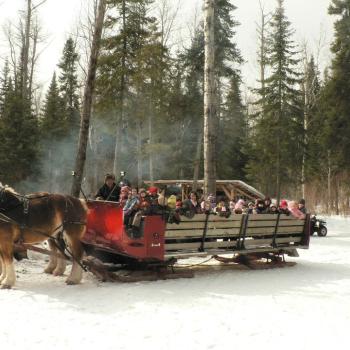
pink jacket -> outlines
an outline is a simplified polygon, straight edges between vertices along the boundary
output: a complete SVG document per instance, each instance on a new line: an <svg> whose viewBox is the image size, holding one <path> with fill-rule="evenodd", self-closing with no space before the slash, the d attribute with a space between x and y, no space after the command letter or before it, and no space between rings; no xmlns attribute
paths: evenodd
<svg viewBox="0 0 350 350"><path fill-rule="evenodd" d="M244 205L245 205L245 201L242 199L238 200L238 201L235 206L235 210L239 209L243 209Z"/></svg>
<svg viewBox="0 0 350 350"><path fill-rule="evenodd" d="M294 207L290 207L289 210L292 216L301 220L305 219L306 215L299 210L299 209Z"/></svg>

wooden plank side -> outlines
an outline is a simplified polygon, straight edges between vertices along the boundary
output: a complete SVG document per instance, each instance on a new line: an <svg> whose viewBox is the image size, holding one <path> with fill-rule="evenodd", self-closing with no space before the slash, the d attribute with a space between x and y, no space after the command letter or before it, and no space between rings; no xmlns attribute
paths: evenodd
<svg viewBox="0 0 350 350"><path fill-rule="evenodd" d="M276 223L276 220L272 221L263 220L259 221L250 221L249 219L248 223L248 227L275 227ZM304 227L304 221L300 220L285 220L279 222L279 227L293 226L297 226Z"/></svg>
<svg viewBox="0 0 350 350"><path fill-rule="evenodd" d="M174 238L172 239L181 238L191 237L194 238L201 238L203 234L203 229L201 230L193 229L195 230L174 230L166 231L165 234L165 238L167 239ZM206 236L209 237L225 237L238 236L240 231L240 228L231 228L229 229L208 229L207 232Z"/></svg>
<svg viewBox="0 0 350 350"><path fill-rule="evenodd" d="M203 229L189 229L187 230L167 230L165 233L165 239L196 238L201 238L203 234ZM207 237L233 237L238 236L240 232L240 228L238 226L237 228L207 229ZM246 231L246 236L273 235L275 228L273 227L251 228L248 227ZM277 235L287 235L294 234L301 235L303 232L303 226L288 226L286 227L280 227L278 230Z"/></svg>
<svg viewBox="0 0 350 350"><path fill-rule="evenodd" d="M203 222L191 222L187 221L185 222L181 222L178 224L169 224L169 222L166 226L166 231L176 230L193 229L204 229L205 224L204 220Z"/></svg>
<svg viewBox="0 0 350 350"><path fill-rule="evenodd" d="M252 235L269 234L274 234L275 228L273 227L259 227L261 228L248 227L246 231L246 236ZM289 226L285 227L279 227L276 235L289 233L302 234L303 232L303 227L301 226Z"/></svg>
<svg viewBox="0 0 350 350"><path fill-rule="evenodd" d="M267 238L269 239L254 239L248 240L250 239L245 240L245 247L248 248L252 246L256 247L258 246L267 245L271 245L272 243L272 238ZM276 239L276 243L277 245L287 243L300 243L301 241L301 237L286 237L284 238L278 238Z"/></svg>
<svg viewBox="0 0 350 350"><path fill-rule="evenodd" d="M276 221L277 217L277 215L275 214L251 214L253 215L249 215L249 221L264 221L268 220L272 221ZM303 222L306 220L299 220L292 216L288 216L284 214L283 214L281 215L280 216L280 221L286 221L297 220Z"/></svg>
<svg viewBox="0 0 350 350"><path fill-rule="evenodd" d="M190 242L186 243L165 243L165 251L176 250L192 250L199 249L201 245L201 242ZM205 242L205 249L222 248L236 248L236 241L217 241L215 242ZM256 248L261 247L272 244L272 239L262 239L258 240L245 240L245 246L248 250L251 248ZM301 237L288 237L286 238L278 238L276 241L277 246L281 244L294 243L298 244L301 240ZM271 246L271 250L273 249Z"/></svg>
<svg viewBox="0 0 350 350"><path fill-rule="evenodd" d="M173 250L190 250L199 249L201 245L201 242L195 242L191 243L166 243L165 245L165 249L166 251ZM204 246L206 248L204 249L223 248L232 248L236 247L236 242L234 241L218 241L214 242L206 242Z"/></svg>
<svg viewBox="0 0 350 350"><path fill-rule="evenodd" d="M185 222L181 222L178 224L167 224L166 229L168 231L174 230L197 229L201 229L203 230L205 226L205 222L191 222L187 221ZM208 229L221 228L240 228L241 224L241 221L209 221L208 224Z"/></svg>
<svg viewBox="0 0 350 350"><path fill-rule="evenodd" d="M214 221L216 222L221 221L225 222L229 221L233 222L234 221L241 221L242 216L240 215L232 215L228 218L222 217L218 215L211 214L209 217L209 221L211 222ZM206 215L204 214L196 214L192 219L185 217L187 216L180 216L181 222L205 222L206 218Z"/></svg>

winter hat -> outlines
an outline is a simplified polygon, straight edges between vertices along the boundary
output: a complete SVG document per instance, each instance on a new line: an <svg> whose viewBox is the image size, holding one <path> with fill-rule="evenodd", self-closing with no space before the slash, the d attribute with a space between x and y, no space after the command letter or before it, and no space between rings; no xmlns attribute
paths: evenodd
<svg viewBox="0 0 350 350"><path fill-rule="evenodd" d="M158 188L156 187L150 187L148 190L149 194L154 195L156 195L158 192Z"/></svg>
<svg viewBox="0 0 350 350"><path fill-rule="evenodd" d="M306 201L305 203L305 199L300 199L299 204L304 205L305 205Z"/></svg>
<svg viewBox="0 0 350 350"><path fill-rule="evenodd" d="M243 209L244 204L245 206L245 201L242 199L238 200L238 201L235 206L235 210L239 209Z"/></svg>
<svg viewBox="0 0 350 350"><path fill-rule="evenodd" d="M287 200L281 200L280 205L280 207L284 209L288 208L288 204Z"/></svg>

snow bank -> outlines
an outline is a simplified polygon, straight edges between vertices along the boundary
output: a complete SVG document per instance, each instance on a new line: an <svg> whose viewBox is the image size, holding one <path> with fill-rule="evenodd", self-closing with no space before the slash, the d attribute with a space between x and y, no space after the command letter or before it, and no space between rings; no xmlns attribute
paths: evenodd
<svg viewBox="0 0 350 350"><path fill-rule="evenodd" d="M301 251L295 267L262 271L233 270L201 273L193 279L125 284L100 284L91 275L85 275L83 284L76 286L64 286L64 278L56 278L42 274L44 262L40 260L24 261L16 264L18 282L15 290L0 291L0 349L18 349L22 347L29 349L143 349L249 349L253 348L264 349L328 349L335 346L339 349L348 349L348 328L350 324L350 219L330 217L329 222L329 234L326 238L312 237L310 251Z"/></svg>

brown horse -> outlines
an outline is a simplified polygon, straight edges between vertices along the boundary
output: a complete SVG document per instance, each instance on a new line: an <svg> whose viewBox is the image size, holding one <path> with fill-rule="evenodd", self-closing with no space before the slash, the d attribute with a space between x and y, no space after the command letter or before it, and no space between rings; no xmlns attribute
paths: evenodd
<svg viewBox="0 0 350 350"><path fill-rule="evenodd" d="M11 288L15 283L16 277L13 262L14 248L15 242L34 244L42 242L49 239L49 245L53 253L50 257L50 260L45 272L56 276L64 274L66 266L66 261L58 249L56 242L57 237L62 233L73 257L73 264L71 272L66 282L68 284L79 284L82 278L82 269L79 263L82 259L83 249L80 239L85 233L87 213L87 208L84 202L74 197L57 194L37 193L27 196L20 195L10 188L2 186L0 182L0 289Z"/></svg>

